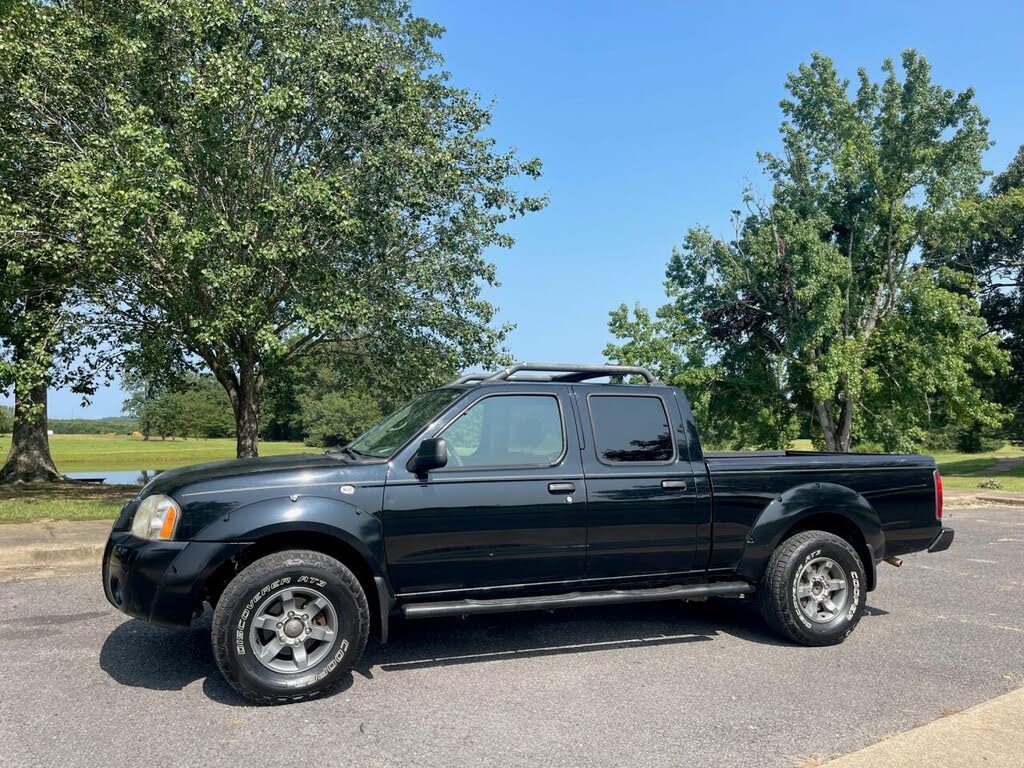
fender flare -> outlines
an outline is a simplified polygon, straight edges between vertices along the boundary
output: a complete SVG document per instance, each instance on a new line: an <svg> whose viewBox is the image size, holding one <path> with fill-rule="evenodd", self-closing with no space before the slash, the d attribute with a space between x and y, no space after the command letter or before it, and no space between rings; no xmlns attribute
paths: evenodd
<svg viewBox="0 0 1024 768"><path fill-rule="evenodd" d="M334 498L312 495L297 495L268 498L234 509L210 523L197 534L193 542L218 542L226 544L218 558L207 565L203 578L196 581L195 590L200 594L208 577L229 559L245 551L237 545L248 545L284 534L313 534L331 538L353 550L370 572L372 583L366 586L375 590L382 622L381 630L385 640L388 633L387 615L393 608L395 600L387 573L381 519L358 506Z"/></svg>
<svg viewBox="0 0 1024 768"><path fill-rule="evenodd" d="M761 511L748 533L745 547L738 569L740 575L752 582L760 580L769 559L788 531L802 521L815 515L824 514L839 516L854 526L864 539L869 557L863 557L869 591L874 588L876 563L885 556L885 536L879 516L865 497L849 488L835 483L815 482L794 487L777 496Z"/></svg>

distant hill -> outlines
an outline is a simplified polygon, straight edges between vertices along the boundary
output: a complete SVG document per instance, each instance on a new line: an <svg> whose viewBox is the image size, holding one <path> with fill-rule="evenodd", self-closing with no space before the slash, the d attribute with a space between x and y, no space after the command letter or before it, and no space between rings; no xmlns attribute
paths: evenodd
<svg viewBox="0 0 1024 768"><path fill-rule="evenodd" d="M48 427L56 434L106 434L111 433L129 435L137 429L137 423L134 418L123 416L96 419L86 419L82 418L68 419L58 419L52 418L48 419Z"/></svg>

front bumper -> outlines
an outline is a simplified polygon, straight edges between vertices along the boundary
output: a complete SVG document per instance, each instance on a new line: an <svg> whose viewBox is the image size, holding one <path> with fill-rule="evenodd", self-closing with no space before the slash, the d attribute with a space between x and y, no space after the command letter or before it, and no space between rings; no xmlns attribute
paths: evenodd
<svg viewBox="0 0 1024 768"><path fill-rule="evenodd" d="M943 527L939 533L926 550L930 553L940 552L949 548L954 538L954 529Z"/></svg>
<svg viewBox="0 0 1024 768"><path fill-rule="evenodd" d="M241 543L206 542L151 541L138 538L125 531L114 530L108 540L103 557L102 575L105 595L112 605L128 615L165 627L189 627L194 616L202 612L204 587L210 576L219 566L245 546Z"/></svg>

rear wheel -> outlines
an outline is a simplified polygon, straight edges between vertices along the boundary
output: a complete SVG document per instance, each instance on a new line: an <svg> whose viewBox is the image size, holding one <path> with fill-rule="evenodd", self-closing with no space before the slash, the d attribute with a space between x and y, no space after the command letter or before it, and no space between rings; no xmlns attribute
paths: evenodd
<svg viewBox="0 0 1024 768"><path fill-rule="evenodd" d="M363 589L354 574L339 561L317 552L296 550L272 554L257 561L239 573L223 592L214 611L211 640L218 666L231 685L248 699L262 703L286 703L320 696L338 687L364 652L369 629L369 608Z"/></svg>
<svg viewBox="0 0 1024 768"><path fill-rule="evenodd" d="M804 531L784 540L771 556L758 590L760 604L765 620L777 631L798 643L810 646L839 644L852 632L862 615L866 597L864 567L858 554L848 542L838 536L822 531Z"/></svg>

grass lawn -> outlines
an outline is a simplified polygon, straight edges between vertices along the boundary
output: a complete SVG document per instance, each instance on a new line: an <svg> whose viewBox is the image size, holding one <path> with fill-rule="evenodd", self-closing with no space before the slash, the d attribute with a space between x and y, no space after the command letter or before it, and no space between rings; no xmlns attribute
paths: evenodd
<svg viewBox="0 0 1024 768"><path fill-rule="evenodd" d="M1000 485L1002 490L1024 492L1024 447L1008 444L995 451L968 454L953 452L937 452L932 454L936 460L942 475L944 487L966 489L984 489L981 483L994 478ZM998 459L1017 459L1021 462L1019 466L1005 471L985 472L998 464ZM792 447L799 450L813 450L810 440L796 440Z"/></svg>
<svg viewBox="0 0 1024 768"><path fill-rule="evenodd" d="M138 488L131 486L116 486L73 483L39 483L26 485L0 485L0 523L13 523L46 520L92 520L113 519L126 501L132 497Z"/></svg>
<svg viewBox="0 0 1024 768"><path fill-rule="evenodd" d="M58 469L64 472L166 469L200 463L235 458L235 439L144 441L121 436L75 435L55 435L50 438L51 452ZM137 489L130 486L110 486L69 483L0 486L0 523L26 522L42 520L85 520L112 519ZM265 456L319 451L295 442L262 442L259 453ZM10 445L10 435L1 435L0 440L0 464L5 457Z"/></svg>
<svg viewBox="0 0 1024 768"><path fill-rule="evenodd" d="M166 469L200 463L235 458L236 446L234 438L221 439L159 440L142 441L123 436L83 435L55 435L50 437L51 452L58 470L70 472L79 471ZM261 455L267 456L320 450L315 448L309 448L298 442L261 442L259 448ZM10 447L10 435L2 435L0 439L0 462Z"/></svg>

